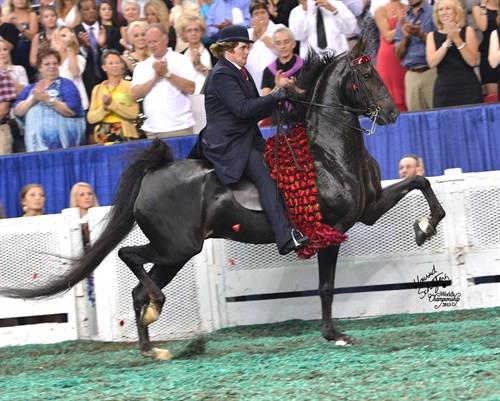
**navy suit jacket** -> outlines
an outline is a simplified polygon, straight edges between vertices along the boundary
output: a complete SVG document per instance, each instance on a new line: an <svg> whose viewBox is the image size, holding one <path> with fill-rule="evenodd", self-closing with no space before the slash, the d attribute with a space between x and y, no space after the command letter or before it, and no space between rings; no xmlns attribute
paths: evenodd
<svg viewBox="0 0 500 401"><path fill-rule="evenodd" d="M239 181L247 163L250 152L253 146L263 151L264 143L258 124L261 119L270 115L276 103L275 99L269 95L261 97L251 77L246 81L238 69L231 63L225 59L220 59L211 72L205 91L205 104L207 124L202 134L202 146L205 157L211 161L220 180L225 184L231 184Z"/></svg>

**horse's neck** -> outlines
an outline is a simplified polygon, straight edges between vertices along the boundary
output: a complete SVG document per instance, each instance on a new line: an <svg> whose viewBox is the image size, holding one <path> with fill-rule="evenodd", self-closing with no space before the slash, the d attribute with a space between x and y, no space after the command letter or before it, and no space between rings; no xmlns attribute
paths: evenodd
<svg viewBox="0 0 500 401"><path fill-rule="evenodd" d="M318 168L323 168L329 172L333 169L343 168L344 170L356 162L356 155L359 156L364 148L364 142L359 130L360 126L358 117L352 113L335 108L326 108L318 107L311 110L308 119L308 128L311 152ZM340 88L333 88L330 90L326 90L323 95L318 97L317 103L336 105L340 105L342 100L339 95Z"/></svg>

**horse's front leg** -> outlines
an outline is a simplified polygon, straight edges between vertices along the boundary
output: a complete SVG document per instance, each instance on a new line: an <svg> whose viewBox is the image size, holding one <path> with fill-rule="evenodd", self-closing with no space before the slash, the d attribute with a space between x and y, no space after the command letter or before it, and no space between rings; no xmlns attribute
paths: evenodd
<svg viewBox="0 0 500 401"><path fill-rule="evenodd" d="M431 187L430 183L426 178L419 176L412 176L383 189L380 198L375 202L366 206L360 221L368 225L372 225L384 214L389 210L411 191L415 189L420 190L426 199L430 209L430 217L425 216L420 218L414 223L415 237L417 245L421 245L436 233L436 228L438 224L445 216L445 212Z"/></svg>
<svg viewBox="0 0 500 401"><path fill-rule="evenodd" d="M338 246L333 247L322 249L318 252L319 278L319 291L321 300L322 312L322 321L321 332L323 337L329 341L335 341L337 345L351 345L355 343L355 339L336 330L333 325L332 318L332 305L334 293L336 267L339 250Z"/></svg>

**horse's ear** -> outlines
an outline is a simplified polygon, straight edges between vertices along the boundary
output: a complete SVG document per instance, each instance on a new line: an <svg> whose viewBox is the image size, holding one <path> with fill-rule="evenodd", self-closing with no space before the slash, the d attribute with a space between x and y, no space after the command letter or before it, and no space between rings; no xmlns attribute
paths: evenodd
<svg viewBox="0 0 500 401"><path fill-rule="evenodd" d="M354 47L353 47L351 51L351 55L355 58L360 57L364 52L366 45L367 41L367 37L366 35L362 35L358 40Z"/></svg>

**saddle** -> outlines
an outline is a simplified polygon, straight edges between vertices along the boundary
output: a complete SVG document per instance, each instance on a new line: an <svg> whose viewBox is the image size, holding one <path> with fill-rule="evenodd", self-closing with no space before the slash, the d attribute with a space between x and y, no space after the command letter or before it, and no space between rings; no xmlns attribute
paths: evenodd
<svg viewBox="0 0 500 401"><path fill-rule="evenodd" d="M249 180L242 177L238 183L228 185L228 187L232 192L234 200L243 208L253 211L263 211L260 201L258 191L255 185ZM201 138L203 131L199 135L197 141L193 147L187 158L189 159L202 160L211 164L211 162L204 156L201 144Z"/></svg>
<svg viewBox="0 0 500 401"><path fill-rule="evenodd" d="M253 211L263 211L260 201L258 192L256 186L249 180L243 177L238 183L229 185L228 187L232 192L234 198L237 203L244 208Z"/></svg>

